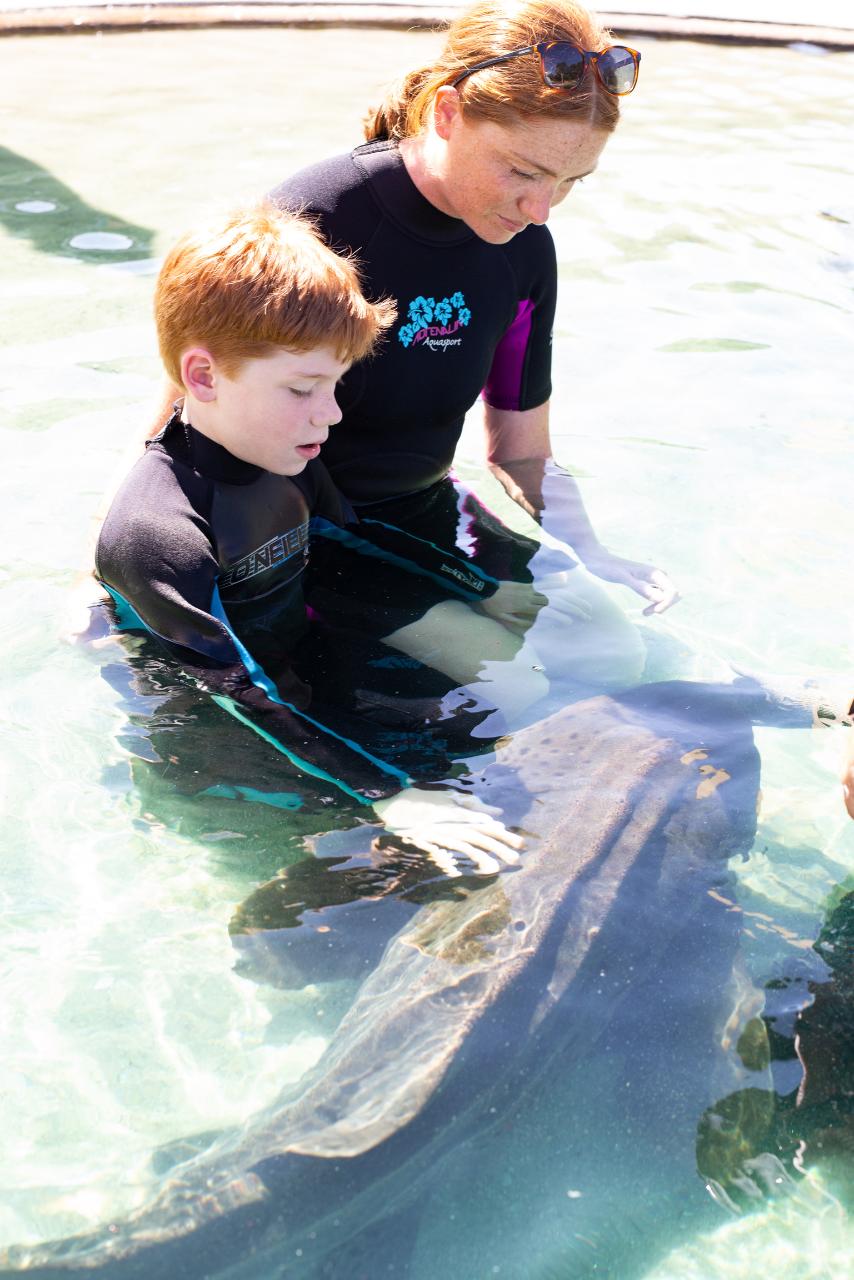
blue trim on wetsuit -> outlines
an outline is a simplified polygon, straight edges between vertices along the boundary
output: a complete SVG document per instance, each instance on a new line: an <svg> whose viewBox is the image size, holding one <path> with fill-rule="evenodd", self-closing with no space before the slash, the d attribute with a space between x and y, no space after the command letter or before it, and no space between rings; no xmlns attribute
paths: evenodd
<svg viewBox="0 0 854 1280"><path fill-rule="evenodd" d="M373 755L355 741L340 734L313 718L293 704L282 699L276 687L235 633L227 617L217 587L214 586L210 608L211 615L219 620L229 633L241 660L254 685L261 690L273 702L277 703L358 753L381 770L400 781L402 786L411 785L412 779L402 771ZM370 804L370 801L324 771L302 760L265 731L253 726L258 732L279 749L304 771L325 779L340 787L364 804ZM221 707L225 703L215 694L215 699ZM241 719L250 724L241 714L234 712Z"/></svg>
<svg viewBox="0 0 854 1280"><path fill-rule="evenodd" d="M120 630L142 630L152 635L156 634L144 621L130 603L112 587L105 583L102 584L112 599L114 605L117 624Z"/></svg>
<svg viewBox="0 0 854 1280"><path fill-rule="evenodd" d="M219 694L228 710L240 707L239 718L305 773L320 778L365 805L410 784L420 765L385 757L383 721L367 716L362 735L359 700L327 703L313 676L335 688L335 652L320 656L326 647L348 643L308 610L301 574L310 554L305 535L306 522L322 520L331 561L345 562L345 550L366 555L368 565L389 566L389 598L401 591L418 617L437 598L485 598L497 588L481 573L469 572L465 560L376 520L371 531L379 546L336 527L350 515L319 460L311 462L297 477L279 476L237 459L176 415L146 450L120 488L105 519L96 551L96 576L108 590L122 628L134 628L160 641L191 682L208 695ZM396 629L369 609L357 628L364 631L366 668L381 637ZM365 602L356 585L343 607L353 615ZM410 709L388 711L394 723L412 724ZM323 564L311 588L322 596Z"/></svg>
<svg viewBox="0 0 854 1280"><path fill-rule="evenodd" d="M372 764L398 781L404 787L412 785L412 779L402 771L372 755L353 740L337 733L281 698L274 684L235 634L227 618L218 590L215 585L211 602L210 612L226 629L253 684L271 700L342 743L362 756ZM326 771L310 763L290 749L274 735L256 724L238 709L237 703L230 697L207 690L215 703L248 727L289 759L300 771L333 784L363 805L371 806L372 801ZM105 586L115 604L117 620L122 629L142 630L156 639L163 640L140 616L130 603L112 587Z"/></svg>
<svg viewBox="0 0 854 1280"><path fill-rule="evenodd" d="M227 696L213 693L211 696L214 702L229 714L252 730L287 758L303 772L314 777L330 782L363 805L370 806L372 802L339 780L334 778L328 773L304 760L289 749L277 738L256 724L239 710L236 702Z"/></svg>

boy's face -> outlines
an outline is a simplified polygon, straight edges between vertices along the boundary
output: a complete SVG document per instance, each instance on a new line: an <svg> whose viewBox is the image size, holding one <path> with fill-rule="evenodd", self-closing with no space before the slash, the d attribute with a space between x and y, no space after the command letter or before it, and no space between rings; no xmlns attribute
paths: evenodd
<svg viewBox="0 0 854 1280"><path fill-rule="evenodd" d="M269 356L246 360L232 377L217 369L215 375L215 399L208 408L214 411L204 427L207 433L236 457L277 474L296 475L319 453L321 444L327 439L329 427L340 421L342 416L334 395L336 384L350 366L339 360L331 348L319 347L304 353L281 350Z"/></svg>

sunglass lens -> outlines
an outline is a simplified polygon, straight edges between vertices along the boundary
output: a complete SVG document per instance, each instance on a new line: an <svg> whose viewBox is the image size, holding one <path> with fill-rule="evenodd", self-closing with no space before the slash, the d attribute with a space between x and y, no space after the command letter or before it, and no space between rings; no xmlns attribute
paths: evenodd
<svg viewBox="0 0 854 1280"><path fill-rule="evenodd" d="M611 94L620 95L631 92L637 81L638 69L636 59L630 50L619 46L614 46L600 53L597 64L597 70L604 86Z"/></svg>
<svg viewBox="0 0 854 1280"><path fill-rule="evenodd" d="M575 87L580 81L584 73L585 61L582 51L569 43L557 42L541 50L544 81L550 87L567 89Z"/></svg>

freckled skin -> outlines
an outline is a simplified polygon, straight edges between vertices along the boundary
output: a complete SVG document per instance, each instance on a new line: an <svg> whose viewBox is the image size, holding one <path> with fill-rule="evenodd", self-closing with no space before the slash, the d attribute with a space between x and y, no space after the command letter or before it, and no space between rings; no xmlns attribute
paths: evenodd
<svg viewBox="0 0 854 1280"><path fill-rule="evenodd" d="M450 88L437 93L433 123L425 133L402 143L400 148L411 177L428 200L444 212L465 222L481 239L492 244L504 244L530 224L545 224L552 209L564 200L576 182L594 171L609 134L584 123L561 120L519 121L509 126L465 118L461 113L459 95Z"/></svg>

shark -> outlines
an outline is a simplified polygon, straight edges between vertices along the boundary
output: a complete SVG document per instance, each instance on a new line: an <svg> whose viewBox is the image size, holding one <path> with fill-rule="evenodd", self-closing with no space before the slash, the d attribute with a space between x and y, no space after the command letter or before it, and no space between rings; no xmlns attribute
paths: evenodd
<svg viewBox="0 0 854 1280"><path fill-rule="evenodd" d="M434 1275L526 1277L617 1275L603 1263L620 1234L644 1233L615 1207L567 1224L583 1194L571 1185L501 1192L501 1169L540 1150L558 1170L584 1127L584 1095L597 1084L590 1062L601 1064L600 1088L617 1089L614 1027L643 1017L645 1043L681 1040L690 1098L661 1097L664 1112L682 1111L691 1153L697 1118L719 1093L720 1081L705 1080L717 1058L727 982L738 943L738 915L724 908L728 858L751 847L755 824L759 764L749 723L687 682L574 703L507 739L459 780L527 837L520 864L491 877L465 876L432 893L420 885L402 916L395 896L371 901L374 917L390 904L386 934L374 935L354 998L318 1063L240 1128L193 1138L164 1154L152 1198L125 1218L69 1239L9 1247L0 1256L1 1276L141 1278L365 1277ZM667 1001L668 977L676 968L696 976L698 994L688 1013ZM449 1233L438 1233L430 1206L459 1217L456 1254L439 1263ZM260 930L267 965L275 967L276 946L294 930ZM628 1168L648 1150L641 1139L626 1148L625 1177L633 1186L643 1174ZM236 943L255 934L251 910L236 929ZM376 842L362 854L362 870L384 856ZM568 1130L556 1121L564 1105L576 1116ZM539 1240L536 1266L528 1252L531 1229ZM646 1196L647 1217L661 1214L655 1196ZM298 980L283 946L285 981Z"/></svg>

